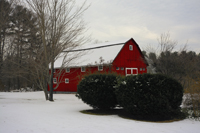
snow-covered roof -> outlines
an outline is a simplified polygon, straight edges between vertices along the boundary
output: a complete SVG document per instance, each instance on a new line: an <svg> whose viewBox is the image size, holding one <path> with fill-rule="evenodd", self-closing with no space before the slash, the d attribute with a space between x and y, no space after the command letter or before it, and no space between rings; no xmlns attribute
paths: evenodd
<svg viewBox="0 0 200 133"><path fill-rule="evenodd" d="M100 59L101 57L104 61L102 62L105 64L112 63L112 62L118 54L124 45L128 40L122 40L120 41L112 42L108 42L96 44L84 45L80 47L74 49L69 52L69 51L61 53L61 54L58 58L54 63L54 67L56 68L67 67L74 67L83 66L100 64Z"/></svg>

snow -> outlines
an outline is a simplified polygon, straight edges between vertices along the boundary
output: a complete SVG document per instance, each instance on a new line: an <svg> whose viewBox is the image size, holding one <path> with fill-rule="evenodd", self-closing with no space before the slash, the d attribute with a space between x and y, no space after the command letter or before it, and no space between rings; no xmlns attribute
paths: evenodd
<svg viewBox="0 0 200 133"><path fill-rule="evenodd" d="M74 95L76 94L54 94L55 102L51 102L44 100L44 92L14 92L10 93L6 92L0 92L0 132L3 133L31 133L29 132L36 133L92 133L156 133L199 133L200 129L200 122L187 119L180 121L168 123L163 123L145 122L133 120L125 119L120 117L116 115L108 115L104 116L83 114L79 112L82 110L90 109L92 108L85 104Z"/></svg>
<svg viewBox="0 0 200 133"><path fill-rule="evenodd" d="M60 57L55 61L54 66L56 68L65 67L67 66L62 66L63 64L67 64L68 67L81 66L86 66L90 64L91 65L95 65L95 62L99 63L99 59L101 56L104 60L104 63L111 63L115 58L120 51L124 45L128 40L119 40L121 41L112 42L108 42L97 44L90 45L92 44L90 44L84 45L80 47L73 49L76 50L99 47L102 46L106 46L114 44L121 44L123 45L118 45L106 47L99 48L95 49L87 50L80 52L81 51L75 52L70 52L62 53ZM72 60L71 59L75 57L78 57ZM63 63L66 62L68 63Z"/></svg>

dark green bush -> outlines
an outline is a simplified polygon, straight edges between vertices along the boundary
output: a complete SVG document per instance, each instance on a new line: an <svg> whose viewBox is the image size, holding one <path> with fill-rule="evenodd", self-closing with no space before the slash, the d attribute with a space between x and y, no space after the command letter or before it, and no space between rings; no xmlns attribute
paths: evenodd
<svg viewBox="0 0 200 133"><path fill-rule="evenodd" d="M117 104L117 102L116 97L114 91L114 87L117 83L117 76L114 74L92 74L84 77L84 79L79 83L76 96L81 99L82 99L83 102L89 105L95 109L109 109L114 108Z"/></svg>
<svg viewBox="0 0 200 133"><path fill-rule="evenodd" d="M180 111L180 107L182 100L183 92L183 88L180 83L173 79L159 74L144 74L140 75L134 76L129 76L124 78L119 81L119 84L115 91L119 104L127 111L131 114L140 116L144 117L151 116L164 117L168 118L169 117L173 114L179 113Z"/></svg>

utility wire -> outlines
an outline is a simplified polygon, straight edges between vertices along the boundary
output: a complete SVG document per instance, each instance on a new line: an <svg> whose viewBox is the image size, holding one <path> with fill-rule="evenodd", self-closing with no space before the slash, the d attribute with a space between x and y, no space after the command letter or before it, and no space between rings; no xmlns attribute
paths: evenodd
<svg viewBox="0 0 200 133"><path fill-rule="evenodd" d="M113 46L125 44L126 43L118 43L116 44L112 44L104 46L100 46L91 48L82 49L72 50L68 50L62 52L72 52L83 51L87 50L96 49L100 48Z"/></svg>

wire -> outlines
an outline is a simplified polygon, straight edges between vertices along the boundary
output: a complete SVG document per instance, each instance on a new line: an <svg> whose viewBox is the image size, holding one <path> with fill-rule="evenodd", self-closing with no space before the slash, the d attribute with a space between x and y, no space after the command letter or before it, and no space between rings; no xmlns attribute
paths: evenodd
<svg viewBox="0 0 200 133"><path fill-rule="evenodd" d="M112 44L104 46L100 46L91 48L82 49L72 50L68 50L62 52L72 52L83 51L87 50L96 49L100 48L113 46L125 44L126 43L118 43L116 44Z"/></svg>

